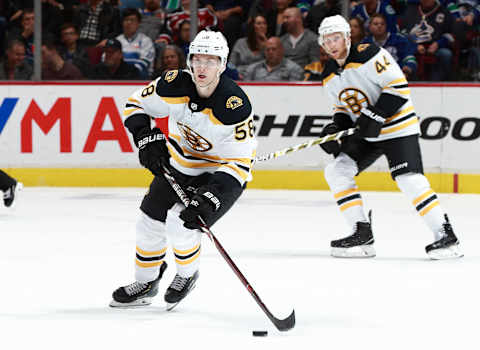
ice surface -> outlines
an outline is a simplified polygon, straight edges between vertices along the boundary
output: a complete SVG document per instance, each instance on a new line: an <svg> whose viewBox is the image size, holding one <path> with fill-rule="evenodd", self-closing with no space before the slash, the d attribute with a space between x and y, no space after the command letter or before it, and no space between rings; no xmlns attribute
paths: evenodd
<svg viewBox="0 0 480 350"><path fill-rule="evenodd" d="M0 349L185 349L193 345L196 349L283 349L301 346L317 349L478 349L479 282L480 260L478 226L478 195L438 194L461 241L466 258L449 261L429 261L423 247L432 242L433 237L406 198L399 193L362 193L368 209L372 208L377 258L364 260L335 259L329 256L329 241L344 235L347 230L329 193L318 191L271 191L247 190L236 206L214 226L212 230L265 303L277 317L284 318L295 308L297 323L293 331L282 333L277 332L208 239L204 238L200 275L197 287L175 310L166 313L162 293L173 278L175 270L171 254L166 258L170 265L160 285L161 292L149 308L119 311L108 307L113 289L132 282L135 240L134 227L144 189L62 188L24 188L15 210L0 209L0 338ZM252 330L269 330L268 338L252 338Z"/></svg>

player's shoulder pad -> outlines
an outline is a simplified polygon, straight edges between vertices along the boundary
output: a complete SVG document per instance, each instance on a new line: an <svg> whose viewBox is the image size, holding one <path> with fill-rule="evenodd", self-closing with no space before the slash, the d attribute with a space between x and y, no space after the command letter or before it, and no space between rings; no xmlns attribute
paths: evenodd
<svg viewBox="0 0 480 350"><path fill-rule="evenodd" d="M362 44L357 44L352 46L349 59L349 62L355 63L359 63L363 64L369 61L373 57L380 51L380 47L372 43L364 43Z"/></svg>
<svg viewBox="0 0 480 350"><path fill-rule="evenodd" d="M170 70L165 72L157 79L156 84L156 91L157 95L164 97L176 97L187 96L191 90L193 86L192 76L189 71L185 70Z"/></svg>
<svg viewBox="0 0 480 350"><path fill-rule="evenodd" d="M241 88L231 79L223 75L216 92L213 97L213 113L216 119L225 125L231 125L239 123L247 119L252 114L252 107L249 98Z"/></svg>

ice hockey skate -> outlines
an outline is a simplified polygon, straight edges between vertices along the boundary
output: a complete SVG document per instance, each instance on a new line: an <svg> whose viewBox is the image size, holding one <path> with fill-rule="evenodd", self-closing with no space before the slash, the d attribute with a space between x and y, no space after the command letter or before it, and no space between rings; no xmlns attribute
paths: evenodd
<svg viewBox="0 0 480 350"><path fill-rule="evenodd" d="M158 293L158 285L167 267L167 263L164 261L160 268L158 277L152 281L144 283L136 281L129 285L121 287L114 291L112 295L113 299L109 305L113 307L123 308L149 306L152 300Z"/></svg>
<svg viewBox="0 0 480 350"><path fill-rule="evenodd" d="M425 247L426 252L431 259L436 260L451 259L464 257L460 249L459 241L453 231L452 227L450 223L447 215L445 213L445 220L447 220L443 224L442 230L444 234L442 238L429 245Z"/></svg>
<svg viewBox="0 0 480 350"><path fill-rule="evenodd" d="M362 258L375 257L376 253L373 246L374 240L371 228L371 224L368 222L357 222L355 230L351 235L341 239L331 241L331 254L333 257L346 258Z"/></svg>
<svg viewBox="0 0 480 350"><path fill-rule="evenodd" d="M3 197L4 205L7 207L13 207L15 204L18 197L18 192L22 190L23 189L23 185L21 182L17 182L14 184L5 191Z"/></svg>
<svg viewBox="0 0 480 350"><path fill-rule="evenodd" d="M171 310L178 305L178 303L184 299L194 288L197 280L199 276L199 272L197 271L190 277L181 277L180 275L176 274L172 282L166 291L164 298L167 305L167 311Z"/></svg>

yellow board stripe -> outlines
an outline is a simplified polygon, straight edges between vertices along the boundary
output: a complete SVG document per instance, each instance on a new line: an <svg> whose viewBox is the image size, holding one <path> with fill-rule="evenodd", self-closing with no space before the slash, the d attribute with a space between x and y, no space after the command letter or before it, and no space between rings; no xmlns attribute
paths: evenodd
<svg viewBox="0 0 480 350"><path fill-rule="evenodd" d="M357 200L355 201L349 202L339 207L341 211L343 211L351 207L359 205L360 206L364 205L363 204L362 200Z"/></svg>
<svg viewBox="0 0 480 350"><path fill-rule="evenodd" d="M382 129L381 132L382 135L392 133L399 130L403 129L411 125L418 123L418 119L415 117L413 117L413 119L407 121L407 122L399 124L400 125L390 128L386 129Z"/></svg>
<svg viewBox="0 0 480 350"><path fill-rule="evenodd" d="M187 96L182 96L184 97L161 97L161 99L168 103L173 104L177 104L188 103L190 100L191 99Z"/></svg>
<svg viewBox="0 0 480 350"><path fill-rule="evenodd" d="M431 195L435 193L434 192L432 189L429 189L428 191L418 197L412 202L414 206L415 206L422 201Z"/></svg>
<svg viewBox="0 0 480 350"><path fill-rule="evenodd" d="M148 257L149 256L156 256L160 255L165 254L167 249L166 247L158 251L147 251L143 250L137 246L136 249L136 250L140 255Z"/></svg>
<svg viewBox="0 0 480 350"><path fill-rule="evenodd" d="M419 215L422 216L426 215L430 210L439 205L439 200L435 201L430 204L419 212Z"/></svg>
<svg viewBox="0 0 480 350"><path fill-rule="evenodd" d="M196 254L189 259L185 260L180 260L177 258L175 258L176 263L181 264L179 265L184 265L192 263L195 260L199 257L201 249Z"/></svg>
<svg viewBox="0 0 480 350"><path fill-rule="evenodd" d="M181 255L187 255L193 252L199 248L200 246L200 244L197 244L197 245L190 249L186 250L179 250L174 248L174 253Z"/></svg>
<svg viewBox="0 0 480 350"><path fill-rule="evenodd" d="M162 265L164 261L148 262L142 262L137 259L135 261L137 265L144 268L148 268Z"/></svg>
<svg viewBox="0 0 480 350"><path fill-rule="evenodd" d="M338 199L345 196L358 191L358 187L354 187L356 188L346 190L338 193L334 194L334 198L337 199Z"/></svg>
<svg viewBox="0 0 480 350"><path fill-rule="evenodd" d="M148 188L154 176L147 170L139 166L134 168L43 168L39 167L31 168L1 168L13 177L23 182L27 189L32 186L75 187L129 187ZM252 169L253 180L248 185L248 189L278 189L301 190L330 190L324 176L324 172L320 170L264 170ZM480 174L429 173L425 173L433 190L437 193L453 193L455 188L461 193L480 193ZM400 191L388 171L381 172L377 171L365 171L356 177L357 186L364 191ZM454 178L456 178L458 186L454 187Z"/></svg>

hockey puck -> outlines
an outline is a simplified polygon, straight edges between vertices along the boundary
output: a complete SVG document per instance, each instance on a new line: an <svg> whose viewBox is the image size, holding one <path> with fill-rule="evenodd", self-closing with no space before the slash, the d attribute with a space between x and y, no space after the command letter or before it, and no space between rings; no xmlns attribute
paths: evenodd
<svg viewBox="0 0 480 350"><path fill-rule="evenodd" d="M266 331L252 331L252 335L258 337L266 337L268 334L268 332Z"/></svg>

